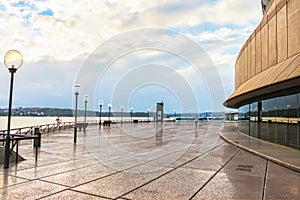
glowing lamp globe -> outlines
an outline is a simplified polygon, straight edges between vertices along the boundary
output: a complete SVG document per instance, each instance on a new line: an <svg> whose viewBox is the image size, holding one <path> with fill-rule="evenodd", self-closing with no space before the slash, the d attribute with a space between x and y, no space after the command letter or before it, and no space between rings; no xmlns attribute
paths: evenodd
<svg viewBox="0 0 300 200"><path fill-rule="evenodd" d="M73 89L75 94L78 95L80 91L80 85L78 84L74 84Z"/></svg>
<svg viewBox="0 0 300 200"><path fill-rule="evenodd" d="M4 62L5 66L9 69L13 69L17 70L18 69L22 66L23 62L23 57L21 53L19 51L15 50L11 50L7 52L4 57Z"/></svg>

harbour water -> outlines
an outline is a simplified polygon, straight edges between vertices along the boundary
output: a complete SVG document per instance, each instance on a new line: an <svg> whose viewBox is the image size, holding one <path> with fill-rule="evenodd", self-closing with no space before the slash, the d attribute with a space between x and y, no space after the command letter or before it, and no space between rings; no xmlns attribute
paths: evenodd
<svg viewBox="0 0 300 200"><path fill-rule="evenodd" d="M26 116L20 117L22 116L13 116L11 119L11 129L24 127L35 126L46 124L55 124L56 122L56 116L46 117L30 117ZM7 128L7 119L9 119L5 116L0 116L0 130L6 130ZM61 122L74 122L74 117L60 117ZM99 119L100 118L94 117L87 117L87 121L98 121ZM121 117L111 117L110 120L115 121L121 121ZM125 121L129 121L131 117L123 117L122 120ZM78 117L78 122L83 121L84 121L84 117ZM134 119L147 120L147 118L144 118L141 117L137 118L132 118ZM109 120L108 119L107 117L103 117L102 116L101 121L105 120Z"/></svg>

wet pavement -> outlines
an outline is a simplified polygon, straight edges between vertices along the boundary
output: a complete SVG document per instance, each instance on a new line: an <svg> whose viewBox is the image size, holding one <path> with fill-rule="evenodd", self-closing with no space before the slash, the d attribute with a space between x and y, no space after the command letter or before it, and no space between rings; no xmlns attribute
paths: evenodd
<svg viewBox="0 0 300 200"><path fill-rule="evenodd" d="M11 163L10 168L5 170L0 165L0 184L1 190L0 199L300 199L300 173L278 164L268 159L254 154L226 142L219 136L218 132L226 134L230 136L228 128L221 123L202 123L195 129L194 123L178 123L170 122L162 125L153 123L127 124L114 124L109 128L88 127L86 133L78 132L78 143L74 145L73 140L73 132L69 130L42 135L42 145L39 151L38 158L35 162L35 152L30 141L22 141L18 151L26 160L15 164Z"/></svg>
<svg viewBox="0 0 300 200"><path fill-rule="evenodd" d="M232 144L249 152L253 153L266 159L299 172L300 172L300 150L295 149L285 146L258 139L247 135L237 131L237 123L225 123L223 130L219 132L219 135L228 142Z"/></svg>

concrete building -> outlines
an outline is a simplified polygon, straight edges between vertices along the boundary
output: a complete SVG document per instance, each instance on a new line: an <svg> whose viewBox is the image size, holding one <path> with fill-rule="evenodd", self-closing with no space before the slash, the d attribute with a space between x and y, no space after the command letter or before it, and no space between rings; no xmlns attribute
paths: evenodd
<svg viewBox="0 0 300 200"><path fill-rule="evenodd" d="M261 139L295 148L300 148L300 83L300 0L275 0L267 1L261 0L264 15L261 22L247 40L240 51L235 63L235 90L231 96L224 102L225 106L239 109L239 131Z"/></svg>

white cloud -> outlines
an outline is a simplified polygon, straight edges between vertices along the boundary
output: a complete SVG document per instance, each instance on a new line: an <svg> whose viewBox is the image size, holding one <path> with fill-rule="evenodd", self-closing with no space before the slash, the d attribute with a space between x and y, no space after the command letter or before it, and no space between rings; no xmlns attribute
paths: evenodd
<svg viewBox="0 0 300 200"><path fill-rule="evenodd" d="M247 0L190 0L186 1L176 0L157 0L151 1L143 0L139 1L133 0L116 1L110 0L48 0L42 1L28 0L24 1L13 0L0 2L0 6L4 6L7 10L0 10L0 60L8 49L18 49L24 56L26 68L22 70L18 76L25 84L16 83L16 92L21 91L22 95L26 94L25 90L30 89L29 94L35 96L36 105L39 98L37 94L42 93L43 88L49 89L48 94L61 94L71 86L75 78L76 72L86 57L100 44L120 33L134 29L148 27L169 28L183 33L201 46L209 55L217 67L220 73L226 76L228 74L232 75L236 55L246 39L255 27L261 17L261 13L259 1ZM156 51L146 51L135 55L129 60L135 66L144 59L144 62L157 59L159 64L170 66L176 66L182 70L182 63L178 62L181 58L166 59L166 55ZM157 41L144 41L149 44L159 41L168 44L168 38L157 38ZM187 78L192 71L189 67L179 72L187 75ZM1 91L6 90L8 79L4 77L5 83L1 84ZM40 15L44 10L51 10L54 15ZM189 47L177 44L178 48L183 48L189 53ZM58 89L60 84L56 82L57 77L65 83ZM104 53L113 54L117 45L111 47L111 51ZM135 38L129 38L133 40L123 41L125 43L135 42ZM117 64L123 65L125 60L120 60ZM39 84L45 86L54 86L52 87L38 87ZM205 29L207 24L212 25L213 29L209 26ZM29 105L28 99L24 104ZM191 82L194 77L190 76ZM59 103L59 99L54 102ZM22 88L26 85L27 89Z"/></svg>
<svg viewBox="0 0 300 200"><path fill-rule="evenodd" d="M1 13L2 16L0 20L2 26L0 27L2 48L7 49L15 47L21 50L28 61L37 61L42 59L57 60L71 60L77 58L81 58L87 55L102 42L116 34L133 28L148 27L181 27L183 30L189 27L198 26L204 23L229 24L247 24L259 18L259 11L257 5L253 0L247 0L243 1L235 0L208 1L200 1L192 0L183 2L178 0L169 1L165 0L155 1L110 1L84 0L80 1L74 0L48 0L44 2L29 0L22 6L11 6L19 1L3 3L7 10ZM215 34L220 40L234 30L224 28ZM45 9L51 9L53 12L53 16L45 16L38 14ZM203 39L206 37L213 40L212 36L207 33L202 35Z"/></svg>

